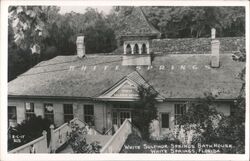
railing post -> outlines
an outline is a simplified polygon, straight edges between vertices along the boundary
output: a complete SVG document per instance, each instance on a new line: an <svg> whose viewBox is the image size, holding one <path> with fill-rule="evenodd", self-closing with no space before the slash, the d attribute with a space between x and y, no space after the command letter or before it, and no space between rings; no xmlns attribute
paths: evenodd
<svg viewBox="0 0 250 161"><path fill-rule="evenodd" d="M48 146L47 137L47 133L44 129L42 133L42 134L45 139L46 144L46 148L48 152Z"/></svg>
<svg viewBox="0 0 250 161"><path fill-rule="evenodd" d="M56 151L55 146L55 140L54 129L54 125L50 125L51 141L50 139L50 153L55 153L55 149Z"/></svg>

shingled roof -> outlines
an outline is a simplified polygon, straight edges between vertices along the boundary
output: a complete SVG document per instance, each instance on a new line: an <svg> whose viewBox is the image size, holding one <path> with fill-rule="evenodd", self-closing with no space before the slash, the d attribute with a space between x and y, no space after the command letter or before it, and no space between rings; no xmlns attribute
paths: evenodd
<svg viewBox="0 0 250 161"><path fill-rule="evenodd" d="M57 56L56 58L40 63L25 73L21 75L16 79L8 83L8 93L10 97L28 96L29 97L62 97L85 98L95 98L124 78L135 71L158 92L162 96L167 99L172 99L193 98L202 97L205 92L211 92L218 95L218 99L233 99L238 96L242 83L238 76L245 64L239 62L233 61L230 54L226 54L220 55L221 66L218 68L209 68L211 54L205 54L199 55L195 54L184 54L180 55L172 55L156 56L152 64L153 68L129 66L121 66L122 56L115 55L88 55L84 59L80 59L76 56Z"/></svg>
<svg viewBox="0 0 250 161"><path fill-rule="evenodd" d="M153 26L148 21L144 13L140 7L133 7L131 14L125 17L124 23L123 25L123 29L118 33L118 37L125 36L153 36L160 37L161 33Z"/></svg>
<svg viewBox="0 0 250 161"><path fill-rule="evenodd" d="M158 55L173 54L210 54L211 52L211 38L175 38L171 39L154 39L152 40L151 49L153 53ZM239 46L245 46L245 37L218 37L220 38L215 38L220 41L220 52L221 54L228 53L232 53L236 51L238 51ZM118 55L123 53L123 46L121 46L111 53L109 54L114 54L112 55L119 54Z"/></svg>

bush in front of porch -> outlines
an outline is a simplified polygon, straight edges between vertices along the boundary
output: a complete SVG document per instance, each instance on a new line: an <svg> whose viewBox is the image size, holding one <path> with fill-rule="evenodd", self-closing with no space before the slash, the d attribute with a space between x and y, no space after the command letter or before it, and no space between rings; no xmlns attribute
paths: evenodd
<svg viewBox="0 0 250 161"><path fill-rule="evenodd" d="M71 134L70 135L69 143L74 153L100 153L100 149L102 148L99 142L95 141L89 144L87 143L85 138L84 135L86 135L88 130L87 130L86 126L80 128L78 124L74 123L70 125L72 130Z"/></svg>

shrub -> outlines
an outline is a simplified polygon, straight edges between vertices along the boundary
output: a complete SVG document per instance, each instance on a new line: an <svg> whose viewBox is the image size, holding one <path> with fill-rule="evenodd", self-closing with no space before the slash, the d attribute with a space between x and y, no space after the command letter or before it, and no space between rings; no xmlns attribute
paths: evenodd
<svg viewBox="0 0 250 161"><path fill-rule="evenodd" d="M101 146L100 146L99 142L95 141L89 144L87 143L85 138L83 136L87 134L87 130L86 127L79 128L78 124L71 124L72 133L71 131L69 142L75 154L76 153L100 153Z"/></svg>
<svg viewBox="0 0 250 161"><path fill-rule="evenodd" d="M42 135L43 130L46 130L47 132L47 140L49 144L50 138L50 130L49 125L50 127L50 121L41 117L42 116L34 116L29 119L25 120L20 124L19 124L15 127L8 130L9 139L8 140L8 150L11 150L15 148L25 144L31 141L36 139Z"/></svg>

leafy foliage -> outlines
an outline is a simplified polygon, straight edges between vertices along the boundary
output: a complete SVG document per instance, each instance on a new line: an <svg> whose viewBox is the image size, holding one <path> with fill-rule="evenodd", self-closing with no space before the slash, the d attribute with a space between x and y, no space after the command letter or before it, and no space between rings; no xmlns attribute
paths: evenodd
<svg viewBox="0 0 250 161"><path fill-rule="evenodd" d="M189 108L187 112L183 116L178 118L181 125L183 125L186 131L192 130L196 131L192 141L193 144L201 143L212 144L214 143L219 144L232 144L234 148L225 150L226 149L220 149L221 152L226 153L244 153L245 143L245 99L240 96L232 106L234 112L229 116L224 116L223 114L216 111L216 106L214 103L215 99L211 93L204 98L201 99L197 102L189 103ZM189 126L193 124L195 126Z"/></svg>
<svg viewBox="0 0 250 161"><path fill-rule="evenodd" d="M143 7L148 16L149 21L151 21L161 32L165 34L166 37L210 37L210 31L213 27L217 29L217 34L220 36L236 36L231 33L227 32L232 30L236 31L233 27L237 26L237 35L244 35L244 19L244 7L151 7Z"/></svg>
<svg viewBox="0 0 250 161"><path fill-rule="evenodd" d="M146 87L142 85L141 84L138 88L139 99L137 107L133 109L134 114L133 123L137 126L140 131L143 138L145 139L149 139L149 127L152 120L157 118L157 109L155 105L156 101L156 98L158 94L152 87Z"/></svg>
<svg viewBox="0 0 250 161"><path fill-rule="evenodd" d="M180 124L180 125L184 125L184 129L187 131L193 129L194 129L196 134L197 134L198 138L193 139L193 144L202 143L200 142L210 144L215 143L219 143L220 139L218 139L217 134L215 129L218 127L218 123L223 116L223 114L218 112L217 113L215 102L214 104L215 98L211 93L205 93L205 97L204 98L200 98L196 101L187 103L188 107L188 109L186 113L180 117L176 118ZM194 125L195 126L190 126L190 125Z"/></svg>
<svg viewBox="0 0 250 161"><path fill-rule="evenodd" d="M49 20L49 12L52 10L58 10L58 7L52 6L22 6L10 6L9 9L9 16L14 34L14 39L15 43L23 49L26 49L33 48L35 44L40 45L42 39L49 36L49 34L46 29L46 26Z"/></svg>
<svg viewBox="0 0 250 161"><path fill-rule="evenodd" d="M205 128L207 125L207 121L211 119L211 115L212 117L216 117L219 113L215 110L216 106L214 104L215 99L213 95L210 93L205 93L205 97L203 98L199 98L197 101L193 102L187 102L188 108L187 112L182 116L178 118L177 118L179 123L182 125L186 123L191 124L198 124L199 126L199 128Z"/></svg>
<svg viewBox="0 0 250 161"><path fill-rule="evenodd" d="M101 146L100 146L99 142L95 141L89 144L87 143L85 137L84 139L84 135L88 134L87 133L87 131L86 127L84 127L80 128L77 124L72 124L71 127L72 131L70 135L70 139L69 142L75 154L76 153L100 153Z"/></svg>
<svg viewBox="0 0 250 161"><path fill-rule="evenodd" d="M44 119L40 116L34 116L27 120L25 120L20 124L18 124L15 128L11 128L8 130L8 134L10 137L8 141L8 149L10 150L25 144L31 141L36 139L41 136L42 136L42 132L45 130L47 133L47 140L49 144L50 138L50 130L49 125L50 127L50 121L46 119Z"/></svg>

